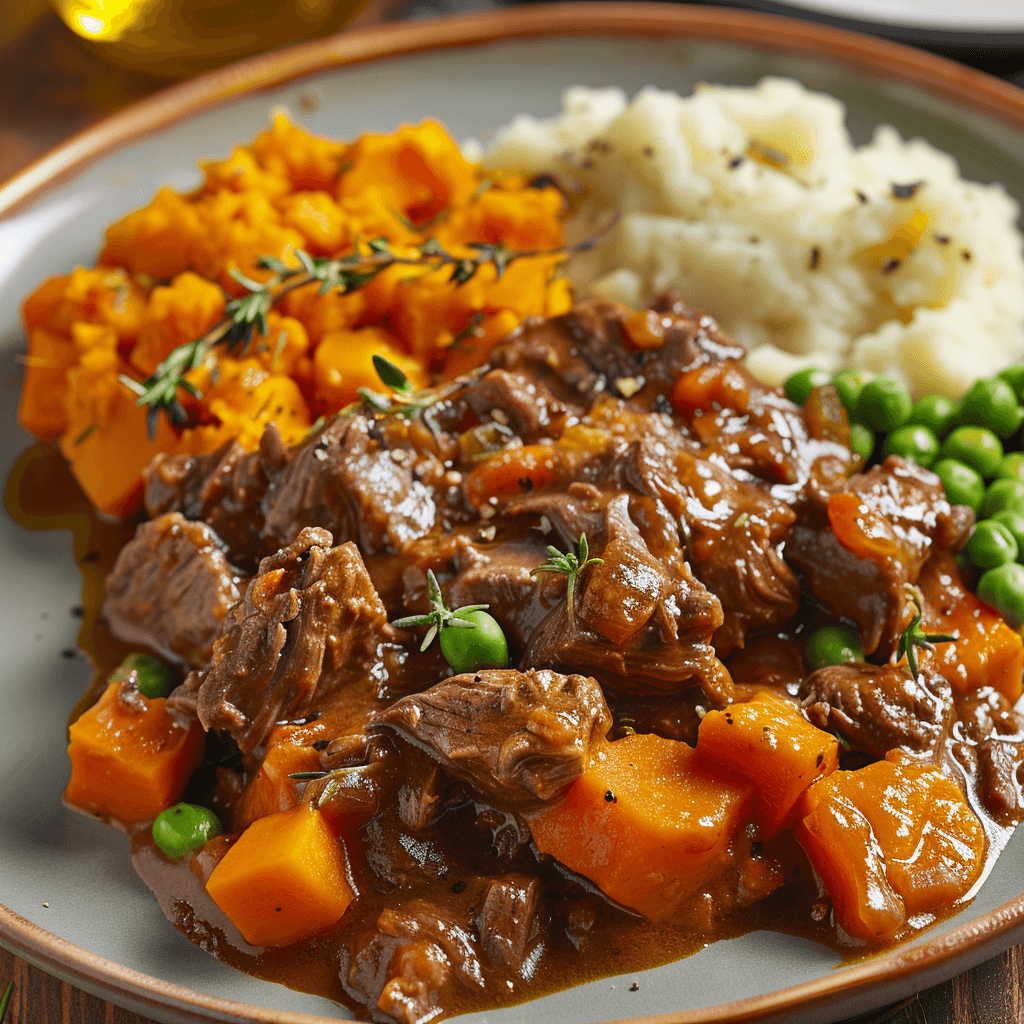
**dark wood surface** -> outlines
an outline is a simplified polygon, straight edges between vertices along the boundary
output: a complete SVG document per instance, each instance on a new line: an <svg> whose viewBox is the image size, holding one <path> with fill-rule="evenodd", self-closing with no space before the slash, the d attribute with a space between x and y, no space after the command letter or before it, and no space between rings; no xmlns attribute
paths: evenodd
<svg viewBox="0 0 1024 1024"><path fill-rule="evenodd" d="M110 67L83 46L52 14L43 13L17 40L0 40L0 64L3 86L0 90L0 183L71 134L163 86L164 82ZM1024 1021L1024 946L1018 946L965 974L925 991L905 1004L859 1018L855 1024L1013 1024ZM151 1024L148 1020L55 979L0 948L0 996L9 981L15 984L5 1024Z"/></svg>

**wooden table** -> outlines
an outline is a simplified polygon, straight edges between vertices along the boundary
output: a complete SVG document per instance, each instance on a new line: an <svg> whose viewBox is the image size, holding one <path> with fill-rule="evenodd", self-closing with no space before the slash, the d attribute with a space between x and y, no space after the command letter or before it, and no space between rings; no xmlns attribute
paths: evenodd
<svg viewBox="0 0 1024 1024"><path fill-rule="evenodd" d="M73 133L163 86L161 81L111 67L87 50L52 14L44 13L27 32L0 52L4 88L0 90L0 182ZM1005 1024L1024 1021L1024 946L1018 946L960 977L926 991L906 1005L858 1019L857 1024ZM5 1024L151 1024L145 1019L76 989L32 967L0 947L0 995L9 980L16 985Z"/></svg>

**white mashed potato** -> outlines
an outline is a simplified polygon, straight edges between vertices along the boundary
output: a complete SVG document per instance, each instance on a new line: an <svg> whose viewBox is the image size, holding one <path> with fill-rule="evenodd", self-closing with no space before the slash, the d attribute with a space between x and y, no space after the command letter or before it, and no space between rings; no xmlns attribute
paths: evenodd
<svg viewBox="0 0 1024 1024"><path fill-rule="evenodd" d="M871 144L855 149L844 126L844 105L795 82L769 77L753 88L702 86L690 98L648 87L629 102L619 89L572 88L564 94L562 114L544 121L522 114L498 133L484 155L485 165L558 175L580 187L580 205L569 226L570 237L582 238L619 213L609 243L572 260L568 271L579 291L641 306L659 289L677 288L689 306L714 314L727 333L748 347L748 365L758 376L776 384L807 364L830 370L849 365L903 380L915 394L937 392L956 398L977 378L990 375L1024 356L1024 254L1015 224L1020 208L1000 186L964 182L953 158L921 140L904 141L892 127L879 127Z"/></svg>

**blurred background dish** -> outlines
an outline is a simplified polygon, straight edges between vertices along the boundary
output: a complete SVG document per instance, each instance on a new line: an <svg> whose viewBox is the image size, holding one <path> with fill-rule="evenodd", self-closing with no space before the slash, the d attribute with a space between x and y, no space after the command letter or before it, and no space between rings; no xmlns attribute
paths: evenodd
<svg viewBox="0 0 1024 1024"><path fill-rule="evenodd" d="M100 55L113 63L152 75L172 78L189 76L265 50L336 32L352 22L365 8L369 0L52 0L52 5L70 29L93 46ZM395 2L374 5L376 17L396 6Z"/></svg>

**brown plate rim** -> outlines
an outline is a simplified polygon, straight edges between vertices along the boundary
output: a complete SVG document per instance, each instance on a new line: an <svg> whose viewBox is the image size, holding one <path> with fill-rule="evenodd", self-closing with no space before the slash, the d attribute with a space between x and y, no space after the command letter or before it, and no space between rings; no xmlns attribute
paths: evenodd
<svg viewBox="0 0 1024 1024"><path fill-rule="evenodd" d="M105 155L232 100L329 69L429 51L543 37L606 36L672 38L742 44L763 50L825 58L857 72L916 86L963 109L981 112L1024 133L1024 92L987 74L909 47L820 24L771 15L719 8L587 1L505 9L357 29L252 58L167 89L101 121L58 146L0 186L0 220L16 214ZM933 984L954 973L942 970L955 957L970 953L976 963L1010 945L1024 927L1024 895L915 947L893 950L858 966L773 993L698 1010L623 1020L620 1024L737 1024L825 1006L839 991L849 996L882 982L929 974ZM92 954L42 929L0 904L0 939L5 946L41 968L81 986L130 999L136 1009L163 1015L170 1009L180 1018L201 1021L232 1019L259 1024L313 1024L326 1018L261 1008L175 986Z"/></svg>

